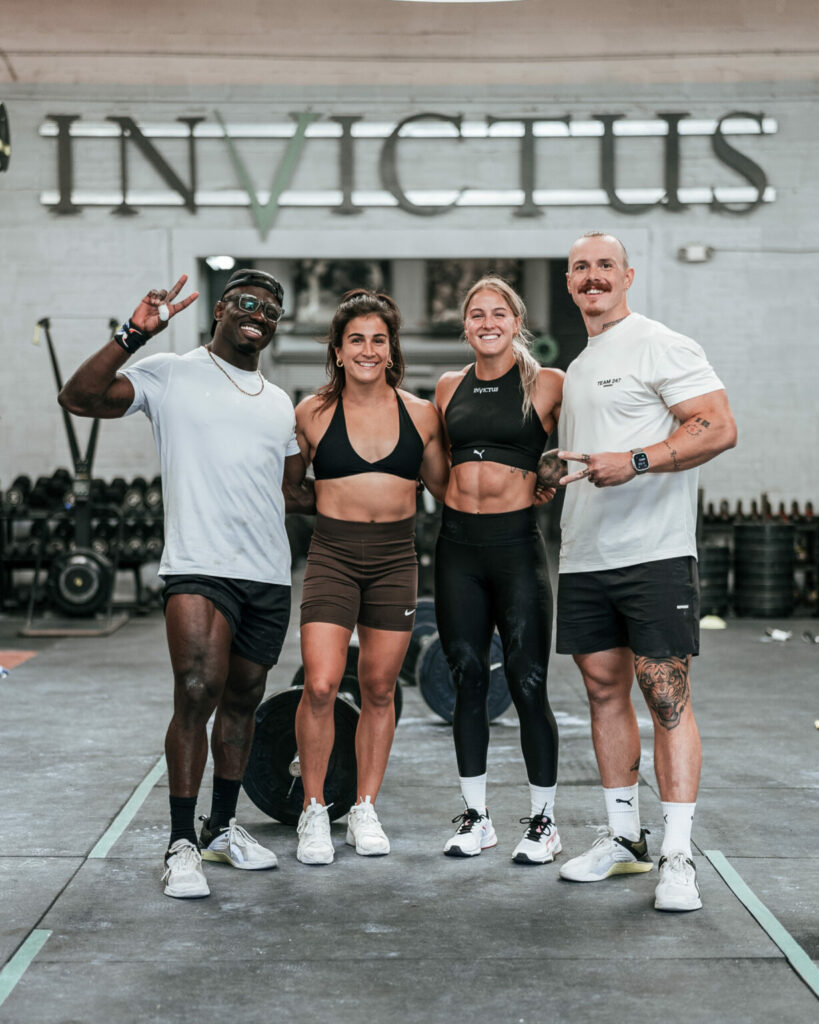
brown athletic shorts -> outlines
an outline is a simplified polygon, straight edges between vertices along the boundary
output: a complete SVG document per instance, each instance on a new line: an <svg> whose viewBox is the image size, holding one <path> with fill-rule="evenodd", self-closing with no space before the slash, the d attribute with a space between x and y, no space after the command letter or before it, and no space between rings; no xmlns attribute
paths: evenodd
<svg viewBox="0 0 819 1024"><path fill-rule="evenodd" d="M414 544L415 516L399 521L379 523L353 522L331 518L318 514L307 558L301 608L301 625L312 622L334 623L351 630L358 624L377 629L410 632L414 624L417 595L417 561Z"/></svg>

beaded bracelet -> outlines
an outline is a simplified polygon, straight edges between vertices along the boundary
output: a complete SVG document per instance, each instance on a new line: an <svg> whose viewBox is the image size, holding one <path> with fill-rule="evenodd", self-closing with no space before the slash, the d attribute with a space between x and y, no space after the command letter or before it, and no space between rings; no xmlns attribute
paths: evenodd
<svg viewBox="0 0 819 1024"><path fill-rule="evenodd" d="M117 342L124 350L130 354L134 353L147 342L149 336L145 333L131 324L129 319L117 330L113 336L113 340Z"/></svg>

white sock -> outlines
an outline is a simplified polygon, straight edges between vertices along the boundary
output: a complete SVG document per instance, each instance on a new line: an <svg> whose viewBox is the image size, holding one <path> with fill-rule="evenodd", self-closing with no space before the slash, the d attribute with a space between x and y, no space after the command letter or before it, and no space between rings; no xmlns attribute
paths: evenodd
<svg viewBox="0 0 819 1024"><path fill-rule="evenodd" d="M661 806L665 825L665 830L660 854L666 856L673 852L682 851L690 858L692 857L691 842L691 834L694 814L696 803L682 803L662 802Z"/></svg>
<svg viewBox="0 0 819 1024"><path fill-rule="evenodd" d="M639 840L641 832L638 795L638 783L632 786L616 788L603 788L609 827L613 830L614 834L630 840Z"/></svg>
<svg viewBox="0 0 819 1024"><path fill-rule="evenodd" d="M555 802L556 786L546 787L540 787L529 783L530 799L530 813L532 817L542 814L549 817L554 822L554 806Z"/></svg>
<svg viewBox="0 0 819 1024"><path fill-rule="evenodd" d="M478 811L483 814L486 809L486 789L487 775L485 772L483 775L474 777L459 777L460 786L462 795L467 807Z"/></svg>

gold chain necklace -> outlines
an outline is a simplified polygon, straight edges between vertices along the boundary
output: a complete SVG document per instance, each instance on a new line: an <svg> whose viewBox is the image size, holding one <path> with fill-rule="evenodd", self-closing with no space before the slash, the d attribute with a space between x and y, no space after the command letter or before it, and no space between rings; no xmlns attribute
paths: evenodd
<svg viewBox="0 0 819 1024"><path fill-rule="evenodd" d="M214 364L241 393L250 397L256 397L264 391L265 382L260 370L256 370L261 385L259 391L255 392L250 392L243 389L227 372L218 362L211 351L210 346L204 346Z"/></svg>

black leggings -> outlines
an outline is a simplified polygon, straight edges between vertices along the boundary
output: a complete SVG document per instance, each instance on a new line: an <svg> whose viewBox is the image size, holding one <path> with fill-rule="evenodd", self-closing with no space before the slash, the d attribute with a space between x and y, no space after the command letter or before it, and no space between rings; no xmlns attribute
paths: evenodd
<svg viewBox="0 0 819 1024"><path fill-rule="evenodd" d="M483 515L463 513L445 506L436 552L435 577L435 606L439 635L456 687L453 729L459 773L462 777L480 776L486 772L489 729L487 702L490 674L489 652L493 630L496 625L503 644L506 679L520 720L522 751L530 784L552 787L557 778L558 730L548 701L546 684L552 625L552 598L544 546L532 507L508 513Z"/></svg>

